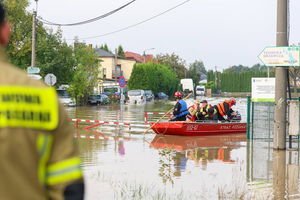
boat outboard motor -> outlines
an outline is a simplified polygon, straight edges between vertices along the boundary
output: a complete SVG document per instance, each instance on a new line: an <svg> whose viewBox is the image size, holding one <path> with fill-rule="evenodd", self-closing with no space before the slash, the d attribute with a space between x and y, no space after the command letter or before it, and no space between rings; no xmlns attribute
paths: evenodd
<svg viewBox="0 0 300 200"><path fill-rule="evenodd" d="M232 116L230 119L230 121L239 122L241 121L241 114L239 112L235 112L236 114L236 116Z"/></svg>

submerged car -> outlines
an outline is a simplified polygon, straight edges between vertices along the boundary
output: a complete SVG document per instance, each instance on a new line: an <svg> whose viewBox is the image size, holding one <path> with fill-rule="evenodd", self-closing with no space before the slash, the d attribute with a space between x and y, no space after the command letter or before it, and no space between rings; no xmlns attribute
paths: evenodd
<svg viewBox="0 0 300 200"><path fill-rule="evenodd" d="M131 90L129 91L128 92L128 98L129 98L128 102L131 104L142 104L146 102L146 100L145 91L143 90Z"/></svg>
<svg viewBox="0 0 300 200"><path fill-rule="evenodd" d="M153 101L154 99L154 95L152 91L151 90L147 90L145 91L146 101Z"/></svg>
<svg viewBox="0 0 300 200"><path fill-rule="evenodd" d="M100 104L101 98L101 96L99 95L90 95L88 98L88 104L92 105L96 105L95 104L97 105Z"/></svg>
<svg viewBox="0 0 300 200"><path fill-rule="evenodd" d="M156 99L161 100L166 100L170 97L168 95L163 92L160 92L156 94L155 97Z"/></svg>
<svg viewBox="0 0 300 200"><path fill-rule="evenodd" d="M76 106L76 102L72 97L71 99L71 95L68 93L67 88L68 90L68 86L62 86L60 87L56 90L56 91L60 101L63 105L68 106Z"/></svg>
<svg viewBox="0 0 300 200"><path fill-rule="evenodd" d="M109 97L107 95L101 94L99 95L90 95L88 98L88 104L93 105L108 104L109 102Z"/></svg>

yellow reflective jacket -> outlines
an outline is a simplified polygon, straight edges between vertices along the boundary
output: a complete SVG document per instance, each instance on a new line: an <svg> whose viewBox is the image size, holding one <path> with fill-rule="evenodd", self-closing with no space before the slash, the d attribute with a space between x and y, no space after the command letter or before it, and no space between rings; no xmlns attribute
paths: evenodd
<svg viewBox="0 0 300 200"><path fill-rule="evenodd" d="M0 191L1 199L13 200L16 199L28 199L32 200L51 199L64 199L63 194L65 189L69 184L82 182L82 171L80 167L80 160L78 156L78 152L74 144L72 131L68 124L63 108L59 103L54 89L45 86L42 82L28 78L26 73L7 63L3 48L0 51L0 155L1 159L0 170Z"/></svg>

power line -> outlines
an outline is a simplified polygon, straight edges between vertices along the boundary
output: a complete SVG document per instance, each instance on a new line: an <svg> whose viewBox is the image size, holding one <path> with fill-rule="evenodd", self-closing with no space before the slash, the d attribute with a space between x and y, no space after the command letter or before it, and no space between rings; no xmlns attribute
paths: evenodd
<svg viewBox="0 0 300 200"><path fill-rule="evenodd" d="M88 37L83 38L79 38L79 40L81 40L92 39L106 36L120 32L134 27L149 21L156 18L173 10L191 1L192 0L187 0L183 2L163 12L153 16L147 19L137 23L120 29L110 32L100 35ZM66 39L69 40L75 40L73 39Z"/></svg>
<svg viewBox="0 0 300 200"><path fill-rule="evenodd" d="M48 25L57 26L73 26L82 25L94 22L109 16L117 12L130 5L131 4L137 0L133 0L128 3L118 8L103 15L87 20L75 23L63 24L56 23L46 20L41 17L38 18L44 23Z"/></svg>

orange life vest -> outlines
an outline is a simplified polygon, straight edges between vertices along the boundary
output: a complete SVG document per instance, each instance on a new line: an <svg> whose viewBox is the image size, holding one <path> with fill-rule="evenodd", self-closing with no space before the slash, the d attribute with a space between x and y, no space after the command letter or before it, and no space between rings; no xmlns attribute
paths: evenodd
<svg viewBox="0 0 300 200"><path fill-rule="evenodd" d="M226 115L226 113L224 103L227 103L229 105L229 109L230 109L232 105L231 105L230 101L225 100L224 102L217 104L217 106L219 113L222 117Z"/></svg>

